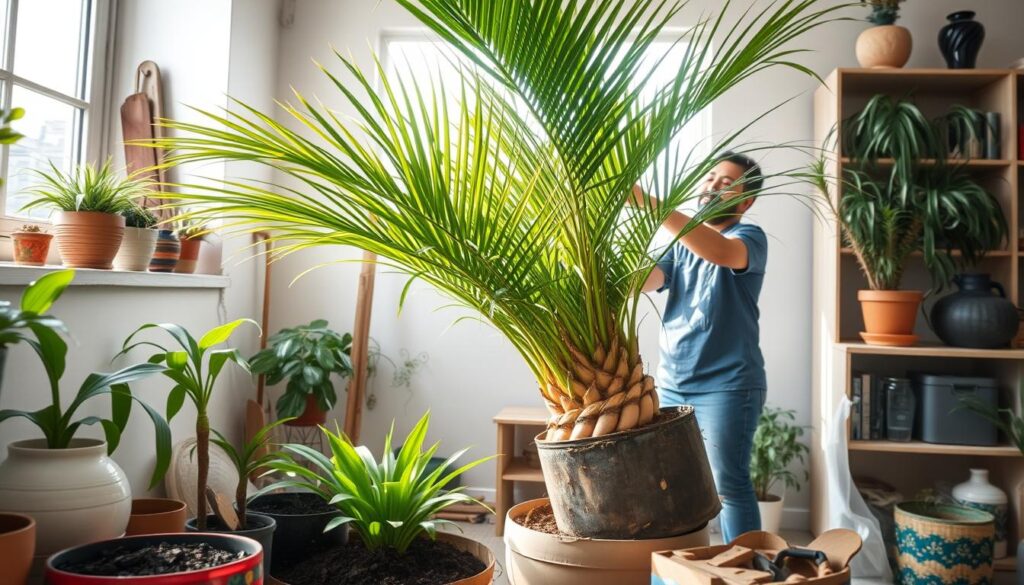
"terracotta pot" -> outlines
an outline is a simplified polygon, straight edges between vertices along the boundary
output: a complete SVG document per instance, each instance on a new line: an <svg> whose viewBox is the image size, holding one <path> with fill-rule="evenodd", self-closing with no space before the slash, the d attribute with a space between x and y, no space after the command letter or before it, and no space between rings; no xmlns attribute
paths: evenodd
<svg viewBox="0 0 1024 585"><path fill-rule="evenodd" d="M857 295L861 305L866 332L870 334L895 335L912 335L918 311L923 295L922 291L880 290L860 290Z"/></svg>
<svg viewBox="0 0 1024 585"><path fill-rule="evenodd" d="M758 505L761 523L761 530L774 534L778 534L781 527L781 521L784 503L783 498L772 494L768 494L768 500L763 501L759 500Z"/></svg>
<svg viewBox="0 0 1024 585"><path fill-rule="evenodd" d="M53 218L54 229L58 248L65 266L75 268L111 269L113 259L117 253L123 237L125 226L125 221L123 215L94 212L58 212Z"/></svg>
<svg viewBox="0 0 1024 585"><path fill-rule="evenodd" d="M153 534L178 533L184 532L187 518L187 508L185 502L173 499L154 498L150 499L136 499L131 502L131 513L126 530L126 536L131 536Z"/></svg>
<svg viewBox="0 0 1024 585"><path fill-rule="evenodd" d="M200 238L183 238L179 241L181 246L179 260L173 272L177 273L191 274L195 272L202 242Z"/></svg>
<svg viewBox="0 0 1024 585"><path fill-rule="evenodd" d="M158 237L154 253L149 268L149 272L160 272L164 273L173 272L179 259L180 251L180 242L172 230L158 230Z"/></svg>
<svg viewBox="0 0 1024 585"><path fill-rule="evenodd" d="M912 51L912 38L910 33L906 28L896 25L879 25L864 30L858 37L856 44L856 56L861 66L867 68L902 68L909 59Z"/></svg>
<svg viewBox="0 0 1024 585"><path fill-rule="evenodd" d="M16 264L32 266L41 266L45 265L53 235L39 232L16 232L12 234L13 246L13 257Z"/></svg>
<svg viewBox="0 0 1024 585"><path fill-rule="evenodd" d="M508 512L505 524L506 573L512 585L549 585L555 583L597 585L649 585L651 581L651 556L655 551L682 549L709 545L709 536L706 526L691 533L667 538L623 540L583 539L543 533L526 528L512 519L550 502L543 498L525 502L512 507Z"/></svg>
<svg viewBox="0 0 1024 585"><path fill-rule="evenodd" d="M46 581L48 585L263 585L265 573L262 564L263 556L259 543L247 538L225 534L193 533L187 534L153 535L136 536L122 539L97 542L62 551L49 559L46 566ZM105 549L119 547L134 550L161 542L174 543L189 543L204 542L223 550L248 553L246 557L213 568L162 575L135 577L110 577L77 575L57 568L67 563L82 561Z"/></svg>
<svg viewBox="0 0 1024 585"><path fill-rule="evenodd" d="M149 265L155 251L158 234L157 229L126 227L120 248L113 261L114 268L118 270L146 272Z"/></svg>
<svg viewBox="0 0 1024 585"><path fill-rule="evenodd" d="M36 528L34 520L27 515L8 513L0 513L0 569L3 573L0 577L0 583L7 585L23 585L28 577L33 558L35 546Z"/></svg>
<svg viewBox="0 0 1024 585"><path fill-rule="evenodd" d="M319 407L316 398L312 395L307 395L306 400L306 405L302 415L290 421L283 423L287 426L317 426L325 423L327 413Z"/></svg>
<svg viewBox="0 0 1024 585"><path fill-rule="evenodd" d="M8 457L0 465L0 500L6 510L31 515L37 524L36 555L43 558L68 547L123 536L128 522L131 506L131 491L126 475L108 455L106 442L92 439L73 439L68 449L48 449L43 439L16 441L8 445Z"/></svg>

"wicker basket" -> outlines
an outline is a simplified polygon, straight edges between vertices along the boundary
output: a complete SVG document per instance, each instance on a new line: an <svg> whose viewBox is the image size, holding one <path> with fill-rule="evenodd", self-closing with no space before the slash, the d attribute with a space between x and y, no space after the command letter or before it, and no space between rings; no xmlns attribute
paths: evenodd
<svg viewBox="0 0 1024 585"><path fill-rule="evenodd" d="M896 538L899 550L897 583L912 585L920 583L952 583L991 584L993 573L994 517L989 513L964 507L923 502L909 502L895 506Z"/></svg>

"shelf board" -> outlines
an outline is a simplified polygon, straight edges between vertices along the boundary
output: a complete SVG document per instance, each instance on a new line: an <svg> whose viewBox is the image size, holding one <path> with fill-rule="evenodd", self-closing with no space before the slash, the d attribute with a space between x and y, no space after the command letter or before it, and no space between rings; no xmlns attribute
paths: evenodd
<svg viewBox="0 0 1024 585"><path fill-rule="evenodd" d="M994 569L997 571L1016 572L1017 568L1017 558L1013 556L1009 556L1001 559L995 559L993 562Z"/></svg>
<svg viewBox="0 0 1024 585"><path fill-rule="evenodd" d="M955 166L957 165L970 168L1004 168L1012 165L1015 161L1003 159L950 159L948 162ZM890 158L882 158L877 160L878 165L882 167L890 167L895 164L895 160ZM937 163L935 159L922 159L917 161L918 166L933 166ZM849 157L843 157L839 160L845 165L850 165L854 164Z"/></svg>
<svg viewBox="0 0 1024 585"><path fill-rule="evenodd" d="M896 347L872 345L857 341L850 340L839 343L849 354L903 356L916 357L935 357L1018 360L1024 359L1024 349L1009 348L1005 349L981 349L963 348L932 344L920 344L908 347Z"/></svg>
<svg viewBox="0 0 1024 585"><path fill-rule="evenodd" d="M904 93L909 89L926 92L972 92L1013 75L1014 71L1007 69L901 69L839 68L837 72L841 75L844 93Z"/></svg>
<svg viewBox="0 0 1024 585"><path fill-rule="evenodd" d="M503 424L533 426L545 426L550 415L546 409L542 407L522 407L513 406L503 408L493 419L494 423Z"/></svg>
<svg viewBox="0 0 1024 585"><path fill-rule="evenodd" d="M544 480L541 468L530 467L522 457L514 457L509 463L502 475L502 480L513 481L536 482L543 483Z"/></svg>
<svg viewBox="0 0 1024 585"><path fill-rule="evenodd" d="M986 252L984 258L1008 258L1012 256L1012 252L1009 250L991 250ZM844 247L840 249L840 253L846 256L854 256L854 252L852 248ZM916 251L911 253L911 257L923 257L923 251ZM962 255L960 250L952 250L952 257L959 257Z"/></svg>
<svg viewBox="0 0 1024 585"><path fill-rule="evenodd" d="M1003 445L990 447L981 446L932 444L918 441L905 442L887 441L873 441L851 440L848 447L852 451L861 451L918 454L979 456L998 457L1022 457L1021 453L1015 446Z"/></svg>

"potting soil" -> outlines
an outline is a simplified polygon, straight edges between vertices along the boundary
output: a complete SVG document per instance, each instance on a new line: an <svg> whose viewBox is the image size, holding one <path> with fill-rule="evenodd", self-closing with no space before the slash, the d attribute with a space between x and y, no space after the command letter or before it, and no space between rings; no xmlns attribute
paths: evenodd
<svg viewBox="0 0 1024 585"><path fill-rule="evenodd" d="M544 505L534 508L524 515L513 518L513 521L531 530L547 534L560 534L556 524L552 508L548 503Z"/></svg>
<svg viewBox="0 0 1024 585"><path fill-rule="evenodd" d="M87 561L63 564L56 568L79 575L102 576L144 576L161 575L212 568L249 556L244 551L232 552L217 548L205 543L162 543L138 549L120 547L101 551Z"/></svg>
<svg viewBox="0 0 1024 585"><path fill-rule="evenodd" d="M330 505L317 494L309 493L292 493L290 494L277 494L272 498L258 498L249 503L248 509L256 512L279 515L305 515L332 512L337 512L338 509Z"/></svg>

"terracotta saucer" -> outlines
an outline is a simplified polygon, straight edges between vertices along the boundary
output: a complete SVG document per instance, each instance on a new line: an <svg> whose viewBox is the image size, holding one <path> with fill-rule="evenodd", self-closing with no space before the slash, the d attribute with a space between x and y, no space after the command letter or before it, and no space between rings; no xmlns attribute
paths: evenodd
<svg viewBox="0 0 1024 585"><path fill-rule="evenodd" d="M907 335L903 334L885 334L861 332L860 335L865 342L871 345L890 346L903 347L915 345L918 340L918 336L911 334Z"/></svg>

